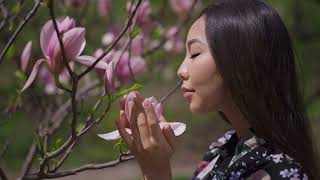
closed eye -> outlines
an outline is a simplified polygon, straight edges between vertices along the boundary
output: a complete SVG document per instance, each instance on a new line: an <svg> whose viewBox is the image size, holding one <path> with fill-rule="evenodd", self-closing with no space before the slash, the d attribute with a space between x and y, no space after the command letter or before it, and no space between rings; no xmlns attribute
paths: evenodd
<svg viewBox="0 0 320 180"><path fill-rule="evenodd" d="M193 54L189 57L192 59L193 59L199 55L200 55L200 53L197 53Z"/></svg>

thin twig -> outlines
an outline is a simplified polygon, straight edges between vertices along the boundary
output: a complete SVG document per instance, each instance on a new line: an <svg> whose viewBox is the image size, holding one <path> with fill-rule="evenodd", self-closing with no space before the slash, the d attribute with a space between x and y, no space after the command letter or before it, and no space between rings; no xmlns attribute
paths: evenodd
<svg viewBox="0 0 320 180"><path fill-rule="evenodd" d="M0 152L0 160L2 158L7 151L9 146L10 141L8 140L6 140L6 141L2 148Z"/></svg>
<svg viewBox="0 0 320 180"><path fill-rule="evenodd" d="M58 39L62 56L62 57L64 64L66 67L69 73L70 77L73 77L73 72L67 60L66 56L63 42L61 38L62 38L60 31L57 24L54 12L54 8L53 3L54 0L49 0L48 3L49 13L53 23L55 31L57 34Z"/></svg>
<svg viewBox="0 0 320 180"><path fill-rule="evenodd" d="M36 154L36 151L37 147L36 142L33 142L30 148L27 156L22 168L21 174L21 178L22 180L24 176L29 172L32 165L33 160Z"/></svg>
<svg viewBox="0 0 320 180"><path fill-rule="evenodd" d="M3 60L7 52L17 37L21 31L33 16L34 16L38 9L40 5L40 0L35 0L35 3L33 8L27 15L24 19L19 25L15 32L13 33L8 42L2 51L0 57L0 65Z"/></svg>
<svg viewBox="0 0 320 180"><path fill-rule="evenodd" d="M145 57L146 57L150 55L156 50L163 46L166 41L166 38L162 38L160 41L160 43L156 46L144 52L142 56ZM175 33L179 33L181 30L186 24L190 19L192 14L193 13L189 13L187 17L177 25L177 32ZM196 4L197 4L198 0L195 0L192 5L190 11L191 12L192 8L193 10Z"/></svg>
<svg viewBox="0 0 320 180"><path fill-rule="evenodd" d="M2 15L3 13L3 18L0 24L0 31L4 28L7 22L8 16L8 11L2 1L0 4L0 8Z"/></svg>
<svg viewBox="0 0 320 180"><path fill-rule="evenodd" d="M126 32L130 26L133 18L137 11L142 1L143 0L139 0L131 16L129 17L128 22L121 32L113 42L108 48L101 56L96 59L96 61L83 72L78 76L79 78L80 79L88 73L93 69L94 69L95 65L104 57L111 51L122 37Z"/></svg>
<svg viewBox="0 0 320 180"><path fill-rule="evenodd" d="M57 164L52 171L49 172L55 172L62 166L64 162L69 156L72 151L72 150L76 143L76 142L77 141L73 142L63 156Z"/></svg>
<svg viewBox="0 0 320 180"><path fill-rule="evenodd" d="M163 97L160 101L161 104L163 104L168 98L169 97L182 85L182 80L179 80L179 81L175 87L171 90L170 91L168 94Z"/></svg>
<svg viewBox="0 0 320 180"><path fill-rule="evenodd" d="M51 128L50 128L48 133L51 134L53 134L61 125L64 119L67 117L69 109L71 105L71 99L70 99L65 102L65 103L61 105L57 111L52 115L51 122L52 123ZM94 89L100 84L99 81L95 80L96 81L92 81L92 83L88 84L81 88L77 94L77 98L78 97L84 96L87 93Z"/></svg>
<svg viewBox="0 0 320 180"><path fill-rule="evenodd" d="M121 156L117 158L118 159L106 163L98 164L87 164L82 166L78 168L73 169L59 172L49 173L45 173L41 178L53 179L54 178L63 177L73 175L75 175L80 172L88 170L93 170L102 169L106 168L113 167L123 162L128 161L134 159L134 156L128 155L121 155ZM35 179L39 179L39 175L37 174L33 174L25 177L25 179L33 180Z"/></svg>

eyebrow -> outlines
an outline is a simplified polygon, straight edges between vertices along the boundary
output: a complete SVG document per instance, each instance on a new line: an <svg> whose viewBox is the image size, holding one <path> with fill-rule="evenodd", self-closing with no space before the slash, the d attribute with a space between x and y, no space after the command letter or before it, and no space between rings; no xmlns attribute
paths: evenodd
<svg viewBox="0 0 320 180"><path fill-rule="evenodd" d="M192 39L188 41L187 44L188 48L190 49L191 44L196 43L196 42L200 43L204 45L205 44L198 39Z"/></svg>

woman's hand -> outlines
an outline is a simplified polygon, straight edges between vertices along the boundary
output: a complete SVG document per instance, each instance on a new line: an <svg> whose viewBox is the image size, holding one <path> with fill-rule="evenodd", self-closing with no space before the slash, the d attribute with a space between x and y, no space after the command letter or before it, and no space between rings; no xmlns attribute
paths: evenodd
<svg viewBox="0 0 320 180"><path fill-rule="evenodd" d="M128 120L123 110L120 111L120 118L116 123L120 134L122 138L136 158L139 164L144 175L145 179L152 180L168 180L172 179L171 169L170 164L170 159L174 152L176 142L174 133L170 126L166 124L163 129L160 129L159 123L153 108L151 104L140 95L138 95L134 100L134 105L131 111L131 115L130 120ZM125 129L127 122L129 122L132 132L132 136L127 133Z"/></svg>

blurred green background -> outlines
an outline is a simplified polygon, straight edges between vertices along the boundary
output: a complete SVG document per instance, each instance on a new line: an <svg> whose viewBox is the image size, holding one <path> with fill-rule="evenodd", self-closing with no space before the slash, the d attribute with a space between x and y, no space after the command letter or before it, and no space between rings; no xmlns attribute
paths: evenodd
<svg viewBox="0 0 320 180"><path fill-rule="evenodd" d="M7 170L12 178L18 175L22 164L34 137L33 133L34 129L33 118L40 118L34 113L29 113L48 102L41 102L41 98L46 97L43 93L23 99L22 104L28 104L28 101L34 101L32 109L22 107L14 113L4 113L8 106L16 94L16 90L23 86L15 74L19 66L19 61L22 50L27 41L32 40L33 46L32 63L42 56L39 45L39 35L42 26L49 18L47 9L41 5L37 14L18 37L0 67L0 150L8 142L7 151L0 160L0 166ZM315 134L316 142L320 144L319 122L320 114L320 60L320 0L270 0L269 2L277 9L285 22L293 39L296 52L300 60L299 75L305 98L306 105ZM187 123L187 132L179 138L179 146L173 160L174 174L177 180L189 179L197 162L205 151L209 143L229 127L214 113L205 115L191 114L185 101L179 92L176 93L166 101L164 107L165 117L170 121L182 121ZM118 153L113 148L115 143L105 141L96 136L97 133L103 133L115 129L114 121L118 115L119 105L115 104L106 118L77 144L63 168L72 168L87 163L99 163L114 159ZM168 54L161 49L146 58L148 66L152 69L157 69L152 66L162 60L167 67L139 79L144 85L142 94L146 96L154 96L159 99L170 89L175 86L177 80L176 71L185 54ZM101 37L108 29L108 19L98 16L95 1L91 1L86 10L85 19L78 19L81 14L78 9L65 9L59 2L56 7L57 15L66 15L76 18L79 24L87 28L86 38L87 44L84 54L92 54L94 50L101 46ZM139 179L139 170L134 162L129 162L118 167L104 170L83 172L76 176L72 176L62 179L86 179L90 178L99 179L106 179L112 174L121 177L109 179ZM25 13L32 8L33 1L28 0L26 6L20 9L15 6L15 1L5 1L12 11L22 11L18 18L8 25L8 30L0 32L0 48L1 50ZM160 18L156 16L165 2L161 0L151 0L154 18L166 27L177 23L175 16L170 10ZM123 0L113 0L112 18L121 25L126 17L125 5L127 1ZM69 124L65 123L64 128L57 133L56 137L66 140ZM83 111L88 113L94 102L95 98L84 100ZM196 13L185 26L182 32L184 39L190 25L195 19ZM202 0L203 7L212 1ZM41 89L35 89L35 92L41 92ZM49 100L54 97L47 96Z"/></svg>

